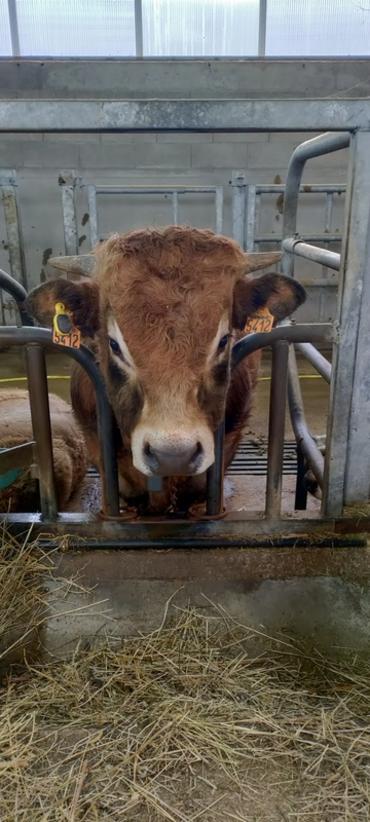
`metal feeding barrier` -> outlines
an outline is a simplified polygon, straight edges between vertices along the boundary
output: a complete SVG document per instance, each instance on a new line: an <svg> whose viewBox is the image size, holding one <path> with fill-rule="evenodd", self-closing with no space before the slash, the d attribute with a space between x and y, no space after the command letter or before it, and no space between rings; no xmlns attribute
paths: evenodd
<svg viewBox="0 0 370 822"><path fill-rule="evenodd" d="M344 506L369 500L370 494L370 450L367 446L370 434L370 379L368 374L370 282L368 259L370 243L370 100L364 99L271 99L195 100L191 99L121 100L74 100L19 99L0 101L0 131L87 131L142 132L179 131L221 132L322 130L331 132L301 144L292 156L285 190L283 232L283 272L289 276L294 275L294 258L301 255L339 271L338 316L335 324L283 325L266 334L250 335L237 343L233 351L233 367L253 350L271 345L273 355L270 408L266 513L247 516L242 511L232 511L221 520L223 463L222 457L223 429L216 432L216 461L208 473L207 512L204 519L147 518L125 521L121 516L99 519L95 515L59 513L57 519L32 515L9 514L9 522L19 529L32 521L36 530L83 535L87 544L94 547L219 546L270 544L286 545L311 544L315 534L319 535L320 545L333 544L333 538L343 533L353 534L356 529L369 530L369 520L365 516L358 527L358 517L343 516ZM350 146L342 249L340 257L328 248L323 249L301 239L296 232L297 205L303 167L308 159ZM289 403L293 425L301 454L322 484L323 503L321 517L287 516L280 512L285 392L286 384L289 388ZM333 343L333 356L331 370L329 415L324 458L308 429L294 373L294 344L300 344L319 372L329 377L330 364L320 357L314 346L323 341ZM50 331L26 328L0 329L0 345L41 346L41 354L51 343ZM115 488L107 489L107 460L103 474L108 504L114 512L117 485L113 470L110 477ZM101 375L90 362L96 381ZM46 475L46 469L39 465L40 479ZM106 446L100 429L101 448ZM40 362L36 359L36 369L41 373ZM34 440L44 435L40 430ZM42 391L48 391L44 380ZM114 449L114 436L109 436Z"/></svg>
<svg viewBox="0 0 370 822"><path fill-rule="evenodd" d="M172 209L172 223L177 226L179 222L179 198L188 195L194 195L198 197L205 194L213 194L215 211L215 229L217 233L223 233L224 211L224 191L222 186L157 185L153 186L137 185L121 186L98 185L91 183L85 183L73 170L60 172L58 180L62 190L62 202L65 248L66 255L77 255L79 250L78 237L78 222L76 196L78 190L85 192L87 199L90 247L93 248L102 239L99 228L98 200L102 195L138 197L155 195L170 198Z"/></svg>

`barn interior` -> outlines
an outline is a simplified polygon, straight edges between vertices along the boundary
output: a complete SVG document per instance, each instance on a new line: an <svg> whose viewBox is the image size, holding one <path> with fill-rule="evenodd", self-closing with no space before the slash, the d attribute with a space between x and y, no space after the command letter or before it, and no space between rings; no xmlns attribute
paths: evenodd
<svg viewBox="0 0 370 822"><path fill-rule="evenodd" d="M293 277L304 286L308 298L272 341L265 341L252 410L238 452L225 474L222 499L217 497L217 464L209 483L207 507L196 515L143 516L112 506L105 479L91 462L62 509L56 510L47 471L53 461L44 426L42 361L45 355L48 391L70 404L71 355L27 330L12 290L0 276L0 391L30 390L28 452L9 457L9 441L0 442L0 819L9 822L125 820L185 822L231 820L242 822L364 822L370 818L369 707L370 518L370 383L367 375L370 229L370 10L353 0L144 0L0 0L0 268L27 292L56 277L74 279L73 271L57 269L61 258L81 259L112 233L174 224L206 228L236 240L246 253L282 251L282 261L267 270ZM295 211L290 174L304 143L306 153ZM19 477L31 480L36 499L22 503L14 495ZM288 345L297 366L300 408L289 387Z"/></svg>

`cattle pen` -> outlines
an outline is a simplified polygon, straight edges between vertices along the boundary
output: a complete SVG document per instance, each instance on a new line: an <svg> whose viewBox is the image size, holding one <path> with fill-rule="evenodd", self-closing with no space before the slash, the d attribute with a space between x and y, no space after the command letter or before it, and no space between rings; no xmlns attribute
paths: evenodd
<svg viewBox="0 0 370 822"><path fill-rule="evenodd" d="M143 60L142 18L150 4L134 1L137 57L123 60L18 59L16 14L22 4L14 0L11 24L13 59L0 61L0 384L12 396L13 387L27 388L29 397L28 434L22 441L0 443L0 492L8 501L19 477L31 477L37 504L0 509L0 818L6 822L120 822L367 822L369 815L370 414L369 339L370 273L370 87L367 60L263 60L267 2L259 2L259 59ZM147 514L133 504L123 506L116 417L104 370L93 346L61 347L51 329L31 316L29 294L50 282L92 285L92 249L110 233L169 224L212 228L237 243L244 254L281 252L274 272L307 289L307 302L268 331L241 332L230 348L230 376L249 357L262 352L253 414L233 460L225 471L225 420L214 431L214 461L207 471L206 501L178 513L175 505L164 514ZM101 471L82 459L83 481L63 507L58 492L57 459L69 456L66 439L56 449L52 402L71 400L71 373L76 364L94 389ZM161 496L162 477L147 479L148 493ZM7 423L0 403L0 436Z"/></svg>

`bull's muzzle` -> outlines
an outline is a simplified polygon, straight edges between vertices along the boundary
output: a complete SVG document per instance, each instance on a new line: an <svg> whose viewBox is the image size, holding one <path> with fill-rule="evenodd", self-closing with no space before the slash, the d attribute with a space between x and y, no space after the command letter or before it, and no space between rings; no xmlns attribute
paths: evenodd
<svg viewBox="0 0 370 822"><path fill-rule="evenodd" d="M144 460L147 467L152 474L160 476L193 475L197 473L203 461L204 454L202 445L199 441L195 443L186 441L172 444L153 445L149 442L144 443L143 456Z"/></svg>

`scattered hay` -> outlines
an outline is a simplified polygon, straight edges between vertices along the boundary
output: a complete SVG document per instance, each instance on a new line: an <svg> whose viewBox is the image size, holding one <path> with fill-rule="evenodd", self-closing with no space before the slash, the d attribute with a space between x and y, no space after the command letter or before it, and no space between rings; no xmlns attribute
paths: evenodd
<svg viewBox="0 0 370 822"><path fill-rule="evenodd" d="M68 661L29 667L9 675L3 685L0 715L0 761L1 783L0 817L3 822L63 820L169 820L183 822L230 820L331 820L369 820L370 730L368 723L370 704L369 670L326 662L318 653L308 656L291 641L270 639L270 647L256 658L247 652L254 631L236 624L224 614L209 616L190 609L180 610L155 633L123 641L119 650L109 647L77 653Z"/></svg>
<svg viewBox="0 0 370 822"><path fill-rule="evenodd" d="M359 660L332 662L286 638L273 638L237 623L215 605L208 611L178 608L170 600L159 629L148 635L124 639L118 647L116 639L97 649L78 649L70 660L41 663L29 660L4 672L0 690L0 822L85 822L125 820L132 822L217 822L233 820L240 822L366 822L369 818L370 778L370 664ZM0 618L3 652L14 628L21 629L32 612L34 628L45 619L43 585L52 567L52 559L36 546L19 545L4 533L0 555ZM264 639L264 651L256 652L256 638Z"/></svg>

